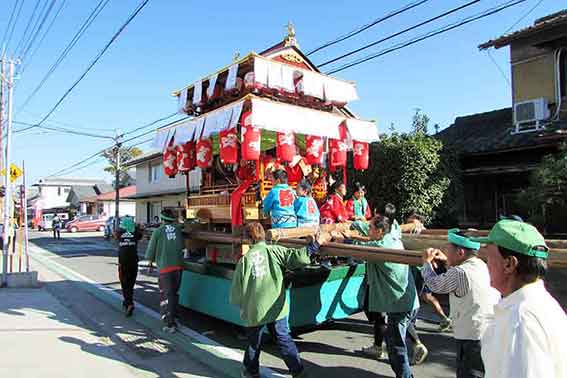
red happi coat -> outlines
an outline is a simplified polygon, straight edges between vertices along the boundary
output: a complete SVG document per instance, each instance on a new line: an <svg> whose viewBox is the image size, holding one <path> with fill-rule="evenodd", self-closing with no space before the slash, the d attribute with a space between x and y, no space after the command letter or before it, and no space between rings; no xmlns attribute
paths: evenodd
<svg viewBox="0 0 567 378"><path fill-rule="evenodd" d="M320 213L321 223L324 224L342 223L348 220L345 204L342 197L338 194L334 194L330 195L320 209Z"/></svg>
<svg viewBox="0 0 567 378"><path fill-rule="evenodd" d="M355 199L351 197L346 203L346 212L349 220L354 220L356 216L355 211L355 207L354 203ZM372 218L372 213L368 204L367 201L363 201L365 202L365 207L361 202L360 207L364 208L364 217L368 220Z"/></svg>

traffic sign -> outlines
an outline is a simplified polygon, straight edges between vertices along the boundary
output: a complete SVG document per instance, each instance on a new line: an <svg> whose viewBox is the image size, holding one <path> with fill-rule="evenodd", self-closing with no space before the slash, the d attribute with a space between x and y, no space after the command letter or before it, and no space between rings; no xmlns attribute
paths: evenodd
<svg viewBox="0 0 567 378"><path fill-rule="evenodd" d="M10 167L10 181L13 182L17 180L23 173L22 169L15 165L16 164L11 164ZM4 176L6 172L4 168L1 172L2 176Z"/></svg>

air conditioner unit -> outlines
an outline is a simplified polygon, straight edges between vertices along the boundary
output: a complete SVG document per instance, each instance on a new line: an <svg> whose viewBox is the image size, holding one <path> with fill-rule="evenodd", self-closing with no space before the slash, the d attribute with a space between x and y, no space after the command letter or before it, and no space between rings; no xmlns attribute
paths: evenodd
<svg viewBox="0 0 567 378"><path fill-rule="evenodd" d="M550 114L547 101L545 98L539 98L537 99L520 102L514 104L514 121L516 128L515 133L521 132L539 130L543 128L540 122L549 118Z"/></svg>

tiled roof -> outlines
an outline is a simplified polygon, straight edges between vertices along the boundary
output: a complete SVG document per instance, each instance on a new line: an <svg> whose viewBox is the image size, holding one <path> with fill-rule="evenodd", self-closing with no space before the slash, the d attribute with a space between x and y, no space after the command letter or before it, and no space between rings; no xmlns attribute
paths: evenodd
<svg viewBox="0 0 567 378"><path fill-rule="evenodd" d="M114 189L113 190L85 199L84 202L107 201L112 201L116 198ZM132 196L136 194L136 188L135 184L130 186L119 189L119 198L124 199L128 197Z"/></svg>
<svg viewBox="0 0 567 378"><path fill-rule="evenodd" d="M561 25L567 26L567 9L541 18L535 21L533 25L517 31L486 42L478 46L481 49L486 49L491 47L500 48L506 46L512 42L512 41L527 37L539 32Z"/></svg>
<svg viewBox="0 0 567 378"><path fill-rule="evenodd" d="M532 132L516 134L512 134L513 126L513 115L511 107L498 110L456 118L454 124L438 133L436 137L442 141L447 147L452 147L457 151L463 154L470 154L500 152L514 149L556 144L556 138L550 139L548 135L557 135L563 137L563 134L554 133L554 129L558 128L559 125L548 126L546 132Z"/></svg>

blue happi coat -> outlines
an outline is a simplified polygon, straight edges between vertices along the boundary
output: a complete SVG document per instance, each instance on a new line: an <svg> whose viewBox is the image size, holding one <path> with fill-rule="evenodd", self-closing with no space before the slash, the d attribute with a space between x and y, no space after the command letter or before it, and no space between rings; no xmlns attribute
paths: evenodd
<svg viewBox="0 0 567 378"><path fill-rule="evenodd" d="M265 198L263 202L262 209L264 213L271 216L272 228L292 228L297 227L297 220L294 207L294 203L296 196L292 188L287 184L276 184Z"/></svg>
<svg viewBox="0 0 567 378"><path fill-rule="evenodd" d="M297 223L298 227L303 227L314 226L319 225L320 221L320 215L318 207L316 201L311 197L297 197L294 203L295 213L297 217Z"/></svg>

